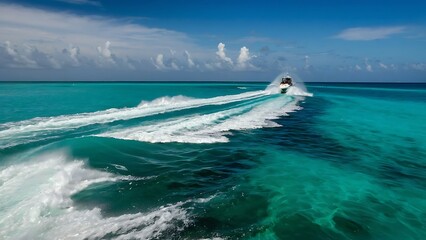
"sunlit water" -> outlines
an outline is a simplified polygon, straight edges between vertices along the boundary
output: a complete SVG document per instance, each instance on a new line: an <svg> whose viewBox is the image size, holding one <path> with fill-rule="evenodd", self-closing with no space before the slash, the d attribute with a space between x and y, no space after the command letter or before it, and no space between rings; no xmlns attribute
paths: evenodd
<svg viewBox="0 0 426 240"><path fill-rule="evenodd" d="M307 84L307 93L300 87L289 92L293 95L282 95L264 83L158 83L53 83L49 84L0 84L0 239L202 239L206 238L245 239L426 239L426 118L426 84Z"/></svg>

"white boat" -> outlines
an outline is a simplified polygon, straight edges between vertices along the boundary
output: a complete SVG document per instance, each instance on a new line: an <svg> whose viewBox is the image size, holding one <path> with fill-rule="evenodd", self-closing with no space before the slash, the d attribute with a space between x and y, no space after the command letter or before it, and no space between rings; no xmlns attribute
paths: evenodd
<svg viewBox="0 0 426 240"><path fill-rule="evenodd" d="M287 92L288 88L292 86L293 85L292 80L292 78L288 75L284 78L282 78L282 80L279 86L281 90L281 93L285 94Z"/></svg>

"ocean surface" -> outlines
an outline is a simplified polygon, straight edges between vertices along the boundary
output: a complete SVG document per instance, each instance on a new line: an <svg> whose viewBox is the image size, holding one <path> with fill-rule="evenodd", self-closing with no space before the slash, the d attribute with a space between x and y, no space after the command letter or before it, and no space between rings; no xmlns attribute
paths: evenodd
<svg viewBox="0 0 426 240"><path fill-rule="evenodd" d="M316 83L306 84L306 90L300 83L286 95L278 94L275 81L271 86L265 83L0 83L0 239L305 239L362 239L393 240L426 239L426 84L348 84Z"/></svg>

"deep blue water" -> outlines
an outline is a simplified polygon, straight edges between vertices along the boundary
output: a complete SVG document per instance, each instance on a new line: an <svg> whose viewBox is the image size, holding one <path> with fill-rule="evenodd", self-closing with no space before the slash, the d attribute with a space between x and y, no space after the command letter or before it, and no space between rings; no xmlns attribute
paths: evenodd
<svg viewBox="0 0 426 240"><path fill-rule="evenodd" d="M305 86L313 96L300 96L307 92L295 90L288 95L277 94L265 83L5 83L0 86L0 238L15 239L230 239L426 239L426 127L426 84L311 83Z"/></svg>

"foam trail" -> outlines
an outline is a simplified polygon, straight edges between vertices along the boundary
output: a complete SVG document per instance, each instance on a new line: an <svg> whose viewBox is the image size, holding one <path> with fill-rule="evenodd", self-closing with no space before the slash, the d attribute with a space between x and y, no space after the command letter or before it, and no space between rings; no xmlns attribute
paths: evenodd
<svg viewBox="0 0 426 240"><path fill-rule="evenodd" d="M38 157L28 162L4 167L0 169L0 237L7 239L99 239L103 238L130 239L147 239L159 237L166 230L174 229L179 221L185 225L189 222L187 212L182 208L183 202L160 207L152 212L146 213L125 214L120 216L107 218L103 217L99 208L95 208L88 210L79 210L74 207L70 196L96 183L123 181L139 181L144 179L125 176L119 176L109 173L85 168L82 160L72 160L65 152L55 152Z"/></svg>
<svg viewBox="0 0 426 240"><path fill-rule="evenodd" d="M79 128L85 126L112 122L120 120L126 120L154 115L169 112L199 107L209 105L220 105L262 97L270 93L264 91L254 91L245 93L202 99L193 99L182 96L170 97L164 97L148 102L142 102L139 106L131 108L111 109L89 113L85 113L70 115L64 115L55 117L39 118L10 123L0 124L0 149L15 146L20 144L27 143L44 139L52 138L51 134L57 131Z"/></svg>
<svg viewBox="0 0 426 240"><path fill-rule="evenodd" d="M229 140L226 136L232 130L241 130L281 126L271 121L292 111L300 109L297 105L298 100L295 101L290 98L279 97L279 98L258 104L203 115L187 116L165 122L149 125L108 132L98 135L102 137L108 137L120 139L141 141L154 143L159 142L205 143L228 142Z"/></svg>
<svg viewBox="0 0 426 240"><path fill-rule="evenodd" d="M221 111L209 114L188 116L150 125L129 128L116 131L112 131L97 135L101 137L107 137L130 140L134 140L154 143L159 142L184 142L205 143L210 141L200 136L194 135L191 136L186 133L199 129L201 127L208 127L220 120L242 112L250 108L250 106L245 106L243 107L235 108L228 110ZM222 141L226 141L225 137Z"/></svg>

